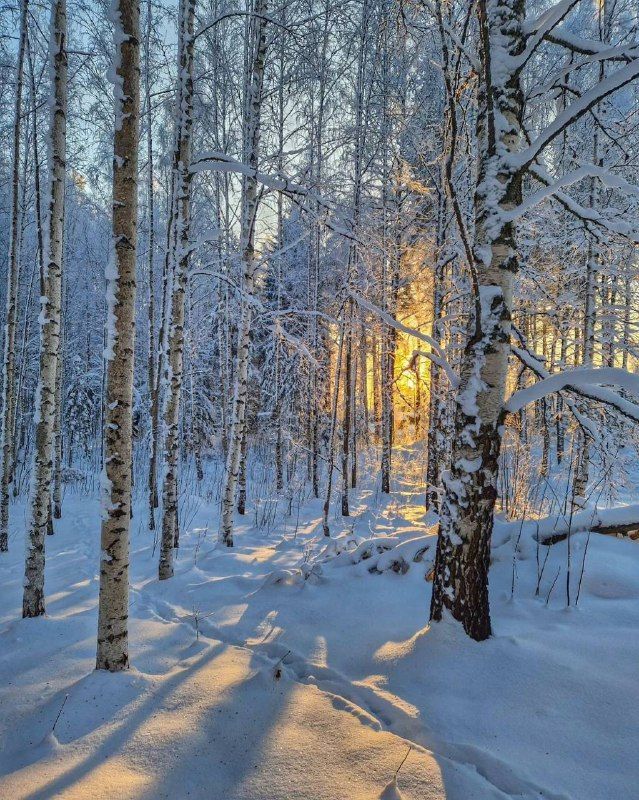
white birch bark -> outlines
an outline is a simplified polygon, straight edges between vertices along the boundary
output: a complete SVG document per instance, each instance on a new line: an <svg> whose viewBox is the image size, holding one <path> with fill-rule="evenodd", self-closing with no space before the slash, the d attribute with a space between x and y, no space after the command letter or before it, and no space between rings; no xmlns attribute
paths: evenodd
<svg viewBox="0 0 639 800"><path fill-rule="evenodd" d="M54 454L54 428L59 362L64 205L66 162L66 107L67 103L66 0L56 0L52 7L50 30L50 50L51 70L53 78L50 127L49 180L49 194L46 237L44 245L46 258L42 284L40 327L39 381L35 400L36 410L35 414L36 432L34 462L31 476L29 520L28 525L23 598L23 617L33 617L43 614L45 609L44 596L45 541L51 508L51 483Z"/></svg>
<svg viewBox="0 0 639 800"><path fill-rule="evenodd" d="M479 0L478 11L482 66L478 100L478 181L475 200L476 224L473 258L475 273L475 311L472 332L462 358L451 466L445 477L430 618L440 620L446 608L471 637L481 641L491 634L488 598L488 572L494 507L497 491L498 458L502 435L504 394L509 359L513 280L518 264L514 225L501 219L501 213L521 203L521 175L509 165L508 155L519 149L522 133L523 97L518 72L492 68L493 59L514 59L526 47L523 33L524 5L522 0Z"/></svg>
<svg viewBox="0 0 639 800"><path fill-rule="evenodd" d="M146 9L146 27L144 43L145 61L145 102L147 118L147 203L148 237L147 268L149 295L148 300L148 336L149 340L148 357L148 387L150 403L150 417L151 423L149 468L147 477L149 526L150 530L155 530L155 509L158 505L157 490L156 447L158 439L158 426L159 416L157 408L156 373L155 300L155 282L154 267L155 245L155 203L154 180L153 123L151 91L151 76L150 49L153 20L152 1L147 0Z"/></svg>
<svg viewBox="0 0 639 800"><path fill-rule="evenodd" d="M183 373L184 348L185 300L189 252L191 172L191 145L193 121L193 71L195 0L183 0L180 4L180 28L178 62L178 105L174 159L175 237L174 262L171 267L172 287L167 345L165 385L166 392L164 414L164 474L162 496L162 531L159 566L159 580L167 579L173 575L173 552L179 541L178 505L179 421Z"/></svg>
<svg viewBox="0 0 639 800"><path fill-rule="evenodd" d="M251 18L249 44L251 52L245 112L245 161L252 170L243 179L241 242L244 298L238 336L238 347L233 401L232 424L229 441L222 506L222 525L220 535L221 541L228 547L233 546L233 513L236 491L239 480L242 444L245 433L252 313L251 301L254 295L256 263L254 238L256 217L259 201L258 185L255 175L258 168L261 118L262 90L267 46L265 16L267 9L267 0L256 0L254 10L255 16Z"/></svg>
<svg viewBox="0 0 639 800"><path fill-rule="evenodd" d="M17 297L20 267L19 194L19 180L22 94L27 31L28 0L21 0L20 13L20 23L17 58L13 129L12 156L10 224L6 300L6 313L4 339L2 398L2 416L0 432L1 469L0 474L0 552L8 551L9 497L9 489L12 478L14 445L13 441L15 408L15 346L17 319Z"/></svg>
<svg viewBox="0 0 639 800"><path fill-rule="evenodd" d="M106 370L102 492L101 553L96 668L117 672L128 668L129 535L131 500L132 405L135 329L139 104L139 0L115 0L112 10L115 49L112 70L115 100L112 231L113 235L113 255L107 271L107 335L105 352Z"/></svg>

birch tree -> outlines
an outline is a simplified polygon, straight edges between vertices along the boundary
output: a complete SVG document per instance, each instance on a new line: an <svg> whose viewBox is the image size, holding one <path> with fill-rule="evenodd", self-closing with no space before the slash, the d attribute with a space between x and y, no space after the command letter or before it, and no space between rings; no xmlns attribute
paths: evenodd
<svg viewBox="0 0 639 800"><path fill-rule="evenodd" d="M46 238L46 259L42 280L43 294L41 298L39 380L36 396L36 430L35 453L31 479L30 514L28 529L23 600L23 617L34 617L44 613L44 584L45 540L51 512L51 482L54 457L54 426L58 396L57 387L59 363L63 233L64 229L64 203L66 164L66 109L67 105L66 0L55 0L52 6L50 29L50 52L52 81L51 94L49 193Z"/></svg>
<svg viewBox="0 0 639 800"><path fill-rule="evenodd" d="M19 196L20 190L20 149L23 81L27 34L28 0L21 0L16 69L12 147L12 162L10 195L11 201L10 212L9 253L8 259L4 340L2 397L2 416L0 432L0 445L2 460L0 476L0 552L8 551L9 497L9 490L12 479L13 467L15 403L15 354L18 290L20 266Z"/></svg>
<svg viewBox="0 0 639 800"><path fill-rule="evenodd" d="M616 71L582 93L524 146L522 71L545 38L572 48L570 38L552 30L562 22L572 5L560 2L534 20L526 20L523 0L480 0L476 6L479 41L479 82L477 106L478 176L475 198L475 238L468 259L473 278L474 315L463 357L456 406L451 468L445 477L430 617L437 622L447 609L471 637L481 641L491 634L488 593L488 574L491 536L497 489L498 461L505 417L504 394L509 363L512 301L519 258L515 223L528 209L550 195L584 219L589 214L564 193L562 188L592 174L604 182L609 179L601 168L585 169L554 179L538 160L547 146L606 97L639 77L639 59L632 49L617 55L622 64ZM523 203L522 186L525 174L534 175L542 187ZM576 48L604 58L605 46L580 42ZM590 217L601 225L617 226L595 214Z"/></svg>
<svg viewBox="0 0 639 800"><path fill-rule="evenodd" d="M173 576L173 551L179 541L178 508L179 430L184 354L185 298L190 248L189 240L190 222L191 158L191 142L193 122L193 67L195 0L183 0L180 4L179 24L177 113L174 161L174 207L175 228L174 253L170 269L172 273L168 341L168 350L166 358L164 428L164 475L162 497L162 533L159 568L160 581Z"/></svg>
<svg viewBox="0 0 639 800"><path fill-rule="evenodd" d="M129 668L128 643L129 539L131 496L132 408L135 308L139 116L139 0L116 0L111 18L114 28L114 55L112 69L115 103L115 119L113 171L112 258L107 270L107 323L104 452L98 628L96 668L117 671Z"/></svg>
<svg viewBox="0 0 639 800"><path fill-rule="evenodd" d="M244 114L244 140L245 162L249 168L248 174L243 177L240 244L243 268L241 321L239 325L237 357L235 371L232 425L227 458L222 508L221 540L228 547L233 546L233 512L240 473L240 465L246 422L251 326L253 315L252 303L254 294L256 269L255 244L255 228L260 192L256 173L258 168L261 119L262 89L267 48L266 23L267 0L255 0L254 13L250 20L249 57L249 71Z"/></svg>

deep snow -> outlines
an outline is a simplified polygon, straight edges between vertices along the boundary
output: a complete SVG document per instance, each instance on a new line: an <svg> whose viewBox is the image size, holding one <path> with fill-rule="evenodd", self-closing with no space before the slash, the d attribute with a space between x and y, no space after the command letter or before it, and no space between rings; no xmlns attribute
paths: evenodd
<svg viewBox="0 0 639 800"><path fill-rule="evenodd" d="M239 521L234 550L216 546L217 519L210 484L183 497L184 530L174 579L157 582L157 553L141 512L132 522L131 671L115 675L94 672L98 561L99 499L68 491L56 536L47 538L47 618L20 620L24 517L22 505L12 508L11 552L0 560L0 798L183 798L274 800L485 799L613 800L637 797L639 725L635 712L639 699L639 543L582 532L549 549L537 546L527 528L500 524L490 581L495 636L481 645L468 640L450 622L427 628L434 535L422 518L419 456L409 449L397 454L402 477L389 501L369 487L357 492L352 520L331 519L337 542L328 547L321 533L321 503L311 500L267 530L253 527L253 514ZM587 541L588 547L578 606L566 607L566 553L570 545L574 604ZM534 596L539 566L547 554L538 597ZM394 773L410 749L395 783Z"/></svg>

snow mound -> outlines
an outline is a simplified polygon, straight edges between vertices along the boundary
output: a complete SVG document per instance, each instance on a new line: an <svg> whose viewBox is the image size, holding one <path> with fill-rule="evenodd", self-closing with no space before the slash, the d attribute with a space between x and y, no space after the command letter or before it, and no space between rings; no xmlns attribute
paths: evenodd
<svg viewBox="0 0 639 800"><path fill-rule="evenodd" d="M412 564L425 563L429 568L434 560L435 538L429 534L406 539L399 536L378 536L362 538L350 533L335 539L333 543L325 548L322 554L324 562L336 567L363 565L366 571L372 574L380 574L391 571L404 576L409 570Z"/></svg>

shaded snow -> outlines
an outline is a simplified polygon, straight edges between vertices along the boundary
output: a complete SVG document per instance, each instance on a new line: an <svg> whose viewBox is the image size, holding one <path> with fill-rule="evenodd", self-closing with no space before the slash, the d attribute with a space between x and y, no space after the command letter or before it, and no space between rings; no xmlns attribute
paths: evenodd
<svg viewBox="0 0 639 800"><path fill-rule="evenodd" d="M501 798L607 800L633 796L639 774L635 756L639 727L633 712L639 698L635 667L639 661L639 544L591 535L578 607L565 609L566 543L551 547L536 599L537 561L533 538L521 536L517 550L514 600L510 595L517 530L500 527L491 578L495 636L483 645L468 641L450 621L427 628L432 547L422 552L434 532L423 524L415 478L406 478L387 502L370 487L355 494L353 517L333 548L325 549L319 503L305 503L297 519L281 522L270 535L250 527L250 516L238 530L234 551L215 546L213 506L186 493L182 515L187 522L173 580L158 584L152 537L137 516L132 524L131 671L116 675L94 672L99 553L99 500L68 494L59 531L47 540L48 618L20 621L22 510L14 506L11 553L0 561L0 796L18 798L155 798L363 800L382 798L470 800ZM587 537L578 533L571 538L574 599ZM389 569L394 551L409 567L403 574ZM394 784L394 775L409 747L413 747ZM52 727L67 692L69 696L53 733Z"/></svg>

